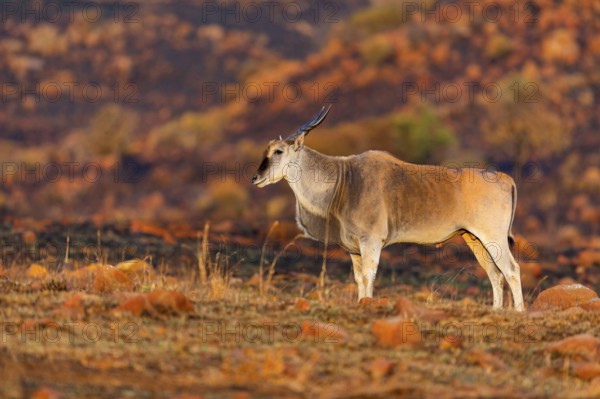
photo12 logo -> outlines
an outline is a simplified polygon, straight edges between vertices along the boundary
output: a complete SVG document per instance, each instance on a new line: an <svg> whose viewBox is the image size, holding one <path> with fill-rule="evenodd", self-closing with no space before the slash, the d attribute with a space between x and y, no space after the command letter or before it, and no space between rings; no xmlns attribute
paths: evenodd
<svg viewBox="0 0 600 399"><path fill-rule="evenodd" d="M315 82L309 83L287 82L262 82L229 83L211 82L204 82L201 87L201 97L203 102L213 102L220 103L233 102L237 103L242 102L254 103L259 102L265 102L272 103L280 100L290 103L296 103L307 97L313 102L330 104L338 101L337 95L339 87L335 82Z"/></svg>
<svg viewBox="0 0 600 399"><path fill-rule="evenodd" d="M428 21L432 21L438 23L458 23L465 20L472 23L477 22L498 23L504 20L508 22L532 24L537 23L540 12L540 7L535 1L515 1L511 3L506 2L482 1L403 1L401 5L403 18L403 22L416 21L424 23Z"/></svg>
<svg viewBox="0 0 600 399"><path fill-rule="evenodd" d="M139 326L133 322L113 322L105 324L94 322L67 321L63 322L51 321L25 321L23 322L0 322L0 344L4 344L17 342L21 344L39 343L48 344L66 344L107 342L122 343L134 343L138 341Z"/></svg>
<svg viewBox="0 0 600 399"><path fill-rule="evenodd" d="M115 183L137 183L141 179L139 173L140 167L137 163L131 162L117 162L107 168L96 162L81 162L71 161L62 163L54 162L42 163L38 162L34 163L20 162L0 162L0 168L1 182L4 184L38 184L42 183L51 184L61 181L66 181L70 183L77 181L83 181L87 183L98 183L105 176L110 176Z"/></svg>
<svg viewBox="0 0 600 399"><path fill-rule="evenodd" d="M89 23L103 23L109 21L116 23L140 23L139 4L134 2L126 2L122 3L116 2L68 1L47 1L27 0L23 1L11 0L2 0L0 3L0 22L5 23L9 21L38 23L42 22L51 23L71 23L79 19Z"/></svg>
<svg viewBox="0 0 600 399"><path fill-rule="evenodd" d="M275 23L280 21L286 23L296 23L301 21L325 24L339 22L338 14L341 6L336 2L328 1L305 2L285 1L230 1L226 2L225 1L206 1L202 3L202 15L201 19L202 23L218 23L222 24L233 23Z"/></svg>
<svg viewBox="0 0 600 399"><path fill-rule="evenodd" d="M540 86L535 82L520 82L516 81L503 89L502 85L497 82L447 82L421 83L406 81L401 84L400 91L398 92L399 100L405 103L412 98L418 98L421 102L438 103L456 103L460 101L465 101L471 104L480 101L487 103L497 103L505 96L509 96L508 99L515 103L536 103L540 102Z"/></svg>
<svg viewBox="0 0 600 399"><path fill-rule="evenodd" d="M112 82L107 84L103 84L98 82L52 82L36 83L4 82L0 84L0 103L5 104L16 102L23 104L29 101L33 101L36 103L47 103L51 104L65 102L71 104L82 102L85 103L96 103L104 101L119 103L139 103L138 90L136 83L126 83Z"/></svg>

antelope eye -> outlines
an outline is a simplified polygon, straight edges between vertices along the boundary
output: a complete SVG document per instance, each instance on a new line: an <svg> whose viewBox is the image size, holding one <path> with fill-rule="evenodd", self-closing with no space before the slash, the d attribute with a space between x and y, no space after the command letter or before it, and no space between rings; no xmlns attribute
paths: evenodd
<svg viewBox="0 0 600 399"><path fill-rule="evenodd" d="M275 150L274 153L275 154L277 154L278 155L283 153L283 151L278 149L279 150Z"/></svg>

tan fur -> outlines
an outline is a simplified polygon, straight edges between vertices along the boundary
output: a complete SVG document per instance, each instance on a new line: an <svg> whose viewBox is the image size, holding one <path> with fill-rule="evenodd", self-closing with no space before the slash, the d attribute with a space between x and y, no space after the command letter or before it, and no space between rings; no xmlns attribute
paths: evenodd
<svg viewBox="0 0 600 399"><path fill-rule="evenodd" d="M331 157L304 146L302 134L292 142L272 141L265 152L268 168L259 171L255 182L259 188L286 178L297 199L296 211L298 224L308 237L325 242L327 211L331 210L329 221L329 242L335 242L350 252L360 297L372 297L374 280L382 248L393 243L410 242L425 244L440 243L457 234L462 235L490 277L494 292L494 308L502 308L502 275L506 278L511 289L516 310L524 310L521 287L519 267L510 252L508 239L513 217L516 192L514 181L506 174L471 168L456 169L437 166L417 165L404 162L385 152L371 151L347 157Z"/></svg>

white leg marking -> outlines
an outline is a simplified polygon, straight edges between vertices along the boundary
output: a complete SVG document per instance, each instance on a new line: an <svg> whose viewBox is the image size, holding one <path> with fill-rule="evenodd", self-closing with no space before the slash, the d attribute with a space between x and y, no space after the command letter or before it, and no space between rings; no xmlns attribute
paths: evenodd
<svg viewBox="0 0 600 399"><path fill-rule="evenodd" d="M493 308L498 309L502 308L503 302L503 286L504 278L501 272L498 268L481 242L475 237L468 233L464 233L462 236L465 241L474 254L479 263L486 272L491 282L493 293Z"/></svg>
<svg viewBox="0 0 600 399"><path fill-rule="evenodd" d="M373 286L377 271L381 249L381 245L368 242L361 242L360 246L362 262L362 273L363 283L365 287L365 296L371 298L373 297Z"/></svg>
<svg viewBox="0 0 600 399"><path fill-rule="evenodd" d="M506 238L495 240L486 240L481 237L481 241L492 257L493 261L500 270L506 279L511 290L514 306L517 311L525 311L520 275L520 267L511 254L507 238Z"/></svg>
<svg viewBox="0 0 600 399"><path fill-rule="evenodd" d="M362 260L360 255L354 254L350 254L353 265L354 276L358 289L358 301L365 296L365 286L363 282L362 273Z"/></svg>

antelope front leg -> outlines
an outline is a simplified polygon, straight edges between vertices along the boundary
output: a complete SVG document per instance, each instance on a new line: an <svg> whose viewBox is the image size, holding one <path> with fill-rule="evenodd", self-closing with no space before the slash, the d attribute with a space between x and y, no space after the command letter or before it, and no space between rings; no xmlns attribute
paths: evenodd
<svg viewBox="0 0 600 399"><path fill-rule="evenodd" d="M360 255L356 254L350 254L353 266L354 275L355 279L358 289L358 301L365 296L365 287L363 279L362 270L362 260Z"/></svg>
<svg viewBox="0 0 600 399"><path fill-rule="evenodd" d="M373 298L373 286L378 266L380 254L382 249L381 245L367 242L360 245L362 262L361 267L363 281L365 293L364 293L365 297Z"/></svg>

